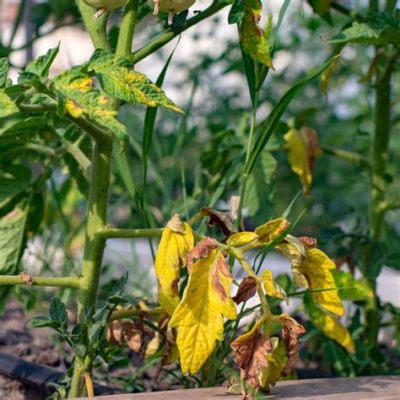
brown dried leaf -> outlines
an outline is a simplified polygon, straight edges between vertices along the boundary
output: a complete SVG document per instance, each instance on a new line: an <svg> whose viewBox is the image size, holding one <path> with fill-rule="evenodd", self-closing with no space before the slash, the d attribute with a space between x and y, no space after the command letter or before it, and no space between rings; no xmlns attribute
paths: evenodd
<svg viewBox="0 0 400 400"><path fill-rule="evenodd" d="M117 320L118 321L113 321L109 324L107 334L107 340L112 344L116 345L120 345L123 343L124 335L124 329L123 324L122 322Z"/></svg>
<svg viewBox="0 0 400 400"><path fill-rule="evenodd" d="M187 265L189 273L191 272L191 269L195 261L201 258L205 258L209 255L211 250L215 249L218 247L218 243L214 239L210 238L207 237L199 242L192 250L190 250L187 256Z"/></svg>
<svg viewBox="0 0 400 400"><path fill-rule="evenodd" d="M298 239L301 243L310 248L316 248L317 246L317 239L312 237L302 236L303 237L298 237Z"/></svg>
<svg viewBox="0 0 400 400"><path fill-rule="evenodd" d="M130 329L130 325L128 330L127 328L125 340L128 346L131 350L137 353L141 351L142 345L142 333L138 330L134 329Z"/></svg>
<svg viewBox="0 0 400 400"><path fill-rule="evenodd" d="M272 348L271 341L260 333L261 321L259 321L250 332L241 336L231 343L231 347L235 354L235 362L239 367L241 371L241 377L252 386L260 389L261 385L259 378L262 372L268 365L268 353Z"/></svg>
<svg viewBox="0 0 400 400"><path fill-rule="evenodd" d="M288 358L285 366L282 372L282 375L286 376L290 374L294 367L298 358L299 353L298 346L298 337L302 335L306 332L304 327L291 317L287 314L282 314L279 318L280 322L282 325L282 337L284 341L286 348L286 354Z"/></svg>
<svg viewBox="0 0 400 400"><path fill-rule="evenodd" d="M168 228L173 232L183 234L185 234L185 227L183 222L180 217L179 213L176 213L169 221L167 224L167 228Z"/></svg>
<svg viewBox="0 0 400 400"><path fill-rule="evenodd" d="M209 217L209 226L215 226L219 228L227 239L232 234L237 232L237 228L233 222L232 217L229 212L220 212L215 210L211 208L203 208L199 213L204 217Z"/></svg>
<svg viewBox="0 0 400 400"><path fill-rule="evenodd" d="M236 295L232 298L236 304L239 304L248 300L254 296L257 290L257 282L255 278L251 277L247 277L243 279L238 288Z"/></svg>
<svg viewBox="0 0 400 400"><path fill-rule="evenodd" d="M223 301L227 300L228 295L222 283L220 278L221 274L231 280L234 279L225 260L223 257L220 257L215 264L211 272L211 281L213 289L217 292Z"/></svg>

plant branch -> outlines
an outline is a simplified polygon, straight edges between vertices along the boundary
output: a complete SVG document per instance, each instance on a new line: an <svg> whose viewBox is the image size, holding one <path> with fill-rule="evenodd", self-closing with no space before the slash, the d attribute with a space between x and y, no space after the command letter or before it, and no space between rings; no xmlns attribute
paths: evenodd
<svg viewBox="0 0 400 400"><path fill-rule="evenodd" d="M95 233L96 237L104 239L132 238L148 238L159 237L162 235L164 228L158 229L123 229L109 228L105 228Z"/></svg>
<svg viewBox="0 0 400 400"><path fill-rule="evenodd" d="M132 43L136 24L139 0L128 0L124 10L124 13L120 28L120 31L116 50L116 54L118 55L127 57L130 56L132 49Z"/></svg>
<svg viewBox="0 0 400 400"><path fill-rule="evenodd" d="M153 53L159 49L172 40L180 34L198 23L220 11L222 9L231 4L232 4L232 0L221 0L219 1L214 1L210 6L193 17L187 20L185 24L181 27L172 29L173 28L169 28L164 32L155 37L151 42L131 54L130 58L133 63L136 63Z"/></svg>
<svg viewBox="0 0 400 400"><path fill-rule="evenodd" d="M371 165L368 159L357 153L345 150L340 149L336 149L328 146L321 146L323 153L327 155L336 157L350 162L355 164L366 168L369 170L371 167Z"/></svg>
<svg viewBox="0 0 400 400"><path fill-rule="evenodd" d="M97 18L95 16L96 9L88 5L82 0L77 0L77 4L82 17L83 22L95 48L99 48L109 50L110 48L107 38L106 33L106 28L109 12L104 13L101 17Z"/></svg>
<svg viewBox="0 0 400 400"><path fill-rule="evenodd" d="M157 307L153 309L141 310L137 308L123 309L114 312L111 316L110 321L133 317L137 317L145 315L155 316L159 316L163 311L161 307Z"/></svg>
<svg viewBox="0 0 400 400"><path fill-rule="evenodd" d="M25 279L22 273L21 275L11 276L4 275L0 276L0 286L9 285L18 285L35 286L58 287L62 287L75 289L79 289L80 285L79 277L39 277L26 275L30 279Z"/></svg>

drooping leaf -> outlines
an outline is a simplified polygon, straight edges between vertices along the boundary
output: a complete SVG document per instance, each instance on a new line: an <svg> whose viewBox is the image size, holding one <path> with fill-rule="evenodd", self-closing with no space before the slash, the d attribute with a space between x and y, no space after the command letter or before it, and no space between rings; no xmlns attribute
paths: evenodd
<svg viewBox="0 0 400 400"><path fill-rule="evenodd" d="M212 208L207 207L201 209L200 214L205 217L209 217L209 226L215 226L221 230L223 234L227 237L237 232L237 229L233 222L232 216L227 212L223 212L212 209Z"/></svg>
<svg viewBox="0 0 400 400"><path fill-rule="evenodd" d="M348 330L342 325L338 319L322 311L314 302L310 295L305 295L304 302L306 311L309 315L314 326L318 328L324 335L340 344L342 346L350 353L354 353L355 347L351 336Z"/></svg>
<svg viewBox="0 0 400 400"><path fill-rule="evenodd" d="M19 111L18 108L9 96L5 94L3 90L0 89L0 118L6 117L13 114L17 113Z"/></svg>
<svg viewBox="0 0 400 400"><path fill-rule="evenodd" d="M300 178L305 195L309 193L310 188L312 181L312 170L313 170L316 158L321 152L316 131L309 128L303 128L299 130L291 129L284 135L284 139L288 143L284 146L288 153L288 159L292 169Z"/></svg>
<svg viewBox="0 0 400 400"><path fill-rule="evenodd" d="M315 302L326 310L340 316L344 314L344 309L340 299L332 272L336 267L333 261L323 252L316 248L309 248L297 238L288 235L283 242L277 246L278 250L288 257L291 263L293 277L296 285L303 288L308 288L314 291L311 296Z"/></svg>
<svg viewBox="0 0 400 400"><path fill-rule="evenodd" d="M165 94L163 91L152 82L143 74L132 70L132 67L129 61L121 57L114 55L98 48L87 65L87 71L95 73L99 80L104 91L114 98L134 104L138 103L146 105L150 107L163 107L178 112L182 112Z"/></svg>
<svg viewBox="0 0 400 400"><path fill-rule="evenodd" d="M9 63L7 58L0 58L0 88L4 88L6 84L8 71L9 67Z"/></svg>
<svg viewBox="0 0 400 400"><path fill-rule="evenodd" d="M2 218L0 218L0 275L14 275L18 273L20 257L22 256L25 229L27 217L27 209L26 205L21 205ZM0 309L4 306L10 287L0 287Z"/></svg>
<svg viewBox="0 0 400 400"><path fill-rule="evenodd" d="M230 296L230 290L232 279L223 255L218 249L211 251L207 257L199 259L193 266L189 278L188 284L183 295L181 302L176 309L171 319L169 326L177 329L177 345L179 349L182 372L194 374L198 371L213 351L217 340L223 340L223 317L230 319L236 319L236 311L235 306Z"/></svg>
<svg viewBox="0 0 400 400"><path fill-rule="evenodd" d="M230 344L235 356L235 362L239 367L241 371L241 377L248 383L255 388L261 388L262 386L260 379L262 372L268 368L268 353L271 351L272 347L271 341L261 333L261 327L264 320L259 320L249 332L240 336Z"/></svg>
<svg viewBox="0 0 400 400"><path fill-rule="evenodd" d="M25 68L25 72L31 73L37 75L37 76L46 78L48 76L49 70L51 66L59 51L58 45L56 48L50 49L48 51L45 55L39 57L35 60L31 61Z"/></svg>
<svg viewBox="0 0 400 400"><path fill-rule="evenodd" d="M355 21L352 26L346 29L338 35L331 39L329 43L353 43L371 45L379 45L398 44L400 41L400 20L389 14L383 12L374 15L362 23Z"/></svg>
<svg viewBox="0 0 400 400"><path fill-rule="evenodd" d="M264 270L262 274L262 279L263 285L267 295L271 297L274 297L280 299L284 299L286 296L284 292L275 282L273 278L272 272L268 270Z"/></svg>
<svg viewBox="0 0 400 400"><path fill-rule="evenodd" d="M236 295L232 298L235 303L238 304L245 302L251 298L256 294L257 290L258 283L256 279L252 277L248 276L242 280L238 288Z"/></svg>
<svg viewBox="0 0 400 400"><path fill-rule="evenodd" d="M261 386L264 390L268 392L270 386L274 386L280 379L282 375L284 368L287 363L288 358L286 354L286 350L284 342L279 340L280 339L276 337L271 337L271 344L272 348L268 353L268 368L263 369L259 377L260 382Z"/></svg>
<svg viewBox="0 0 400 400"><path fill-rule="evenodd" d="M240 25L240 40L243 51L250 56L253 60L265 65L270 68L273 68L269 45L262 29L258 24L261 17L262 5L261 0L244 0L244 14L243 19Z"/></svg>
<svg viewBox="0 0 400 400"><path fill-rule="evenodd" d="M125 140L126 134L126 127L116 119L117 113L113 108L111 99L103 92L95 88L93 79L82 72L80 67L76 67L60 75L53 79L55 89L62 98L67 112L74 118L87 117L94 122L101 125L106 129L114 133L119 140Z"/></svg>
<svg viewBox="0 0 400 400"><path fill-rule="evenodd" d="M339 295L342 300L357 301L367 300L373 298L373 290L369 287L367 282L363 282L355 279L353 275L347 272L334 270L332 273L335 280L336 286L339 288L344 288L339 290Z"/></svg>
<svg viewBox="0 0 400 400"><path fill-rule="evenodd" d="M178 292L178 284L180 276L180 268L186 266L188 252L194 247L194 237L191 229L189 225L181 220L177 213L169 222L163 232L157 253L155 263L155 267L159 288L158 296L161 307L170 315L173 314L180 300Z"/></svg>
<svg viewBox="0 0 400 400"><path fill-rule="evenodd" d="M305 334L305 328L294 319L287 314L280 314L279 320L282 326L282 338L285 344L287 359L284 368L282 372L283 375L289 375L295 366L297 360L299 355L298 342L298 337Z"/></svg>

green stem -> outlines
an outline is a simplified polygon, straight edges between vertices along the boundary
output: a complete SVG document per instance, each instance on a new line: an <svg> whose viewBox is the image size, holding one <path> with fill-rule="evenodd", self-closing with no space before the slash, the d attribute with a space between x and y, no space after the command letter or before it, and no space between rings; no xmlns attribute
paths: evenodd
<svg viewBox="0 0 400 400"><path fill-rule="evenodd" d="M322 145L321 148L323 151L323 153L327 155L336 157L355 164L356 165L364 167L368 169L372 168L371 167L369 160L365 157L357 153L340 149L331 148L331 147Z"/></svg>
<svg viewBox="0 0 400 400"><path fill-rule="evenodd" d="M6 275L0 276L0 286L9 285L18 285L35 286L58 287L62 287L76 289L80 289L80 281L78 277L43 277L29 276L29 282L27 279L23 279L23 274L15 276L8 276Z"/></svg>
<svg viewBox="0 0 400 400"><path fill-rule="evenodd" d="M384 212L381 205L385 203L385 197L387 184L386 177L389 155L389 148L391 125L391 82L392 68L388 67L393 64L391 59L387 65L387 58L383 54L377 66L375 88L375 125L373 141L371 177L370 232L372 242L370 247L367 251L367 260L370 258L368 254L373 252L372 246L380 240L382 227L384 218ZM368 276L368 265L365 265L366 272L370 287L373 291L374 295L366 306L366 322L368 326L368 340L370 344L376 345L378 337L380 322L380 318L378 298L376 294L376 275ZM381 51L378 46L375 51Z"/></svg>
<svg viewBox="0 0 400 400"><path fill-rule="evenodd" d="M132 43L136 24L139 0L129 0L125 6L123 18L120 27L120 31L116 50L116 54L122 56L129 57L131 53L132 49Z"/></svg>
<svg viewBox="0 0 400 400"><path fill-rule="evenodd" d="M108 139L94 144L88 206L88 214L86 224L86 235L83 260L81 274L81 288L78 299L79 317L81 319L84 314L86 318L95 311L104 249L105 245L105 239L96 235L96 233L104 229L107 224L107 208L110 179L112 144L112 139ZM82 385L82 373L89 372L92 366L93 360L90 355L86 357L83 367L80 361L76 358L73 377L69 394L70 398L79 397Z"/></svg>
<svg viewBox="0 0 400 400"><path fill-rule="evenodd" d="M156 37L149 43L133 53L130 58L133 63L136 63L153 53L162 47L183 32L188 29L205 19L213 15L232 3L232 0L221 0L219 1L215 1L207 8L193 17L187 20L183 26L179 27L170 28L166 31Z"/></svg>
<svg viewBox="0 0 400 400"><path fill-rule="evenodd" d="M105 228L95 233L98 238L108 239L129 238L148 238L159 237L163 234L163 229L121 229L109 228Z"/></svg>
<svg viewBox="0 0 400 400"><path fill-rule="evenodd" d="M251 122L249 135L246 152L245 169L248 164L253 146L255 130L256 122L256 116L258 100L258 92L256 92L252 110L251 117ZM247 183L249 175L245 170L242 175L240 190L239 194L240 198L239 202L237 222L237 227L240 228L242 220L242 211L244 203L246 191Z"/></svg>
<svg viewBox="0 0 400 400"><path fill-rule="evenodd" d="M110 48L107 38L106 33L106 28L108 16L108 13L104 13L100 18L96 18L95 15L96 9L88 5L82 0L77 0L77 4L83 20L85 26L91 38L93 44L95 48L99 48L109 50Z"/></svg>

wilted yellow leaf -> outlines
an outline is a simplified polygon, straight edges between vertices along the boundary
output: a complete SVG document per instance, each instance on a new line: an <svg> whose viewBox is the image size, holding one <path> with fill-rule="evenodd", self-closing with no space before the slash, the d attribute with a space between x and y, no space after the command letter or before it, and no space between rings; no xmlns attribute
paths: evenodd
<svg viewBox="0 0 400 400"><path fill-rule="evenodd" d="M180 300L178 292L178 285L180 274L180 266L186 266L188 252L194 247L194 237L190 226L186 223L180 220L179 215L175 215L169 222L163 233L156 256L155 264L155 268L159 286L159 291L158 295L160 306L170 315L172 315Z"/></svg>
<svg viewBox="0 0 400 400"><path fill-rule="evenodd" d="M215 348L215 341L223 339L223 316L229 319L235 319L237 315L235 306L230 296L230 291L232 276L228 269L223 255L220 250L215 249L210 251L207 257L199 259L193 266L189 276L189 280L182 299L171 319L169 326L177 328L177 338L176 342L179 350L182 373L196 374Z"/></svg>
<svg viewBox="0 0 400 400"><path fill-rule="evenodd" d="M319 145L316 131L309 128L303 128L299 130L291 129L284 135L284 139L288 143L284 146L288 153L288 160L292 169L300 178L303 188L305 194L309 193L312 181L312 169L313 171L316 156L320 154L321 151Z"/></svg>
<svg viewBox="0 0 400 400"><path fill-rule="evenodd" d="M307 254L307 250L303 243L293 236L288 234L285 238L284 242L275 247L284 254L290 260L293 278L295 285L302 288L308 288L308 284L307 280L301 271L301 267L305 258Z"/></svg>
<svg viewBox="0 0 400 400"><path fill-rule="evenodd" d="M312 293L312 297L314 301L326 310L340 316L344 314L344 309L337 290L329 290L332 289L336 289L336 285L333 277L331 271L336 268L334 263L325 253L320 250L315 248L312 248L307 250L307 256L301 267L301 271L305 276L309 284L309 289L329 289L324 291L316 292Z"/></svg>
<svg viewBox="0 0 400 400"><path fill-rule="evenodd" d="M228 238L227 243L228 246L237 247L239 247L247 244L258 238L258 235L254 232L240 232L235 234L234 234Z"/></svg>
<svg viewBox="0 0 400 400"><path fill-rule="evenodd" d="M262 276L262 280L264 288L268 296L274 297L276 298L283 299L286 297L285 294L282 289L277 286L273 279L272 273L268 270L264 270Z"/></svg>
<svg viewBox="0 0 400 400"><path fill-rule="evenodd" d="M346 327L343 326L338 319L320 310L310 297L306 296L305 299L306 310L310 316L312 322L317 328L323 332L325 336L335 341L345 348L348 352L353 353L355 352L355 348L354 343L350 334Z"/></svg>
<svg viewBox="0 0 400 400"><path fill-rule="evenodd" d="M259 376L259 380L262 388L268 391L270 386L274 386L281 376L286 363L288 358L286 354L286 349L284 343L276 337L273 337L269 340L271 341L272 349L268 354L267 361L268 359L268 364L267 368L263 368Z"/></svg>
<svg viewBox="0 0 400 400"><path fill-rule="evenodd" d="M289 227L289 223L286 219L282 218L278 218L270 221L260 226L255 229L255 233L259 236L258 241L260 243L267 245L271 243L279 237Z"/></svg>

